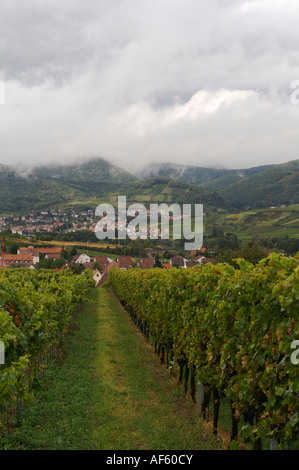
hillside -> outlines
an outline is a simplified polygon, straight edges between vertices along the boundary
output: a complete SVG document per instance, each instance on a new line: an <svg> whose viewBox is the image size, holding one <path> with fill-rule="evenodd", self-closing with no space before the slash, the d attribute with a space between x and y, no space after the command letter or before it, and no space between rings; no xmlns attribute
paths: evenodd
<svg viewBox="0 0 299 470"><path fill-rule="evenodd" d="M242 210L254 208L261 208L299 203L299 160L289 162L278 165L266 165L244 169L234 169L232 170L171 164L148 165L142 173L143 177L167 177L177 181L199 185L203 188L208 189L223 196L230 204L230 206L238 210Z"/></svg>
<svg viewBox="0 0 299 470"><path fill-rule="evenodd" d="M61 182L44 178L40 178L32 175L27 177L22 177L11 171L0 172L0 214L6 213L19 214L29 212L33 210L39 210L57 207L65 203L70 203L88 201L92 195L87 189L83 190Z"/></svg>
<svg viewBox="0 0 299 470"><path fill-rule="evenodd" d="M139 181L136 177L102 159L94 159L87 162L64 166L47 166L24 170L22 174L18 169L12 166L0 165L0 196L1 200L0 209L1 214L7 213L18 214L37 210L78 205L83 208L96 207L98 197L108 192L115 191L124 184L129 184Z"/></svg>
<svg viewBox="0 0 299 470"><path fill-rule="evenodd" d="M207 189L161 177L140 181L134 176L102 160L98 159L86 163L66 166L44 167L35 168L31 173L21 177L12 167L4 166L0 169L0 195L1 199L0 214L8 213L17 214L29 212L36 209L63 208L69 207L94 208L101 202L110 201L116 205L118 195L126 195L128 204L135 202L143 203L147 206L151 203L202 203L209 212L231 209L230 203L222 196Z"/></svg>
<svg viewBox="0 0 299 470"><path fill-rule="evenodd" d="M220 182L218 181L218 185L213 184L209 185L210 188L217 189L220 194L229 200L232 206L240 209L253 208L257 208L286 205L299 203L299 159L298 160L275 166L260 173L231 183L229 180Z"/></svg>
<svg viewBox="0 0 299 470"><path fill-rule="evenodd" d="M220 211L225 212L231 208L230 203L222 196L207 189L201 187L180 182L164 177L157 177L148 179L129 186L124 186L122 195L126 195L127 199L127 204L137 203L138 202L144 204L147 208L152 203L165 203L169 204L173 203L182 204L204 204L204 212L212 213ZM119 193L109 194L109 202L116 206ZM107 202L107 198L104 200Z"/></svg>
<svg viewBox="0 0 299 470"><path fill-rule="evenodd" d="M129 184L138 181L138 178L119 167L110 163L102 158L95 158L84 161L65 165L40 166L33 169L33 173L35 176L62 181L76 183L90 188L91 186L98 185L102 188L102 184L112 184L118 186L124 184Z"/></svg>
<svg viewBox="0 0 299 470"><path fill-rule="evenodd" d="M206 234L211 234L214 226L222 227L224 233L233 233L240 239L252 239L256 237L279 238L283 238L288 237L294 239L299 239L299 204L285 207L256 209L225 214L213 214L205 219Z"/></svg>
<svg viewBox="0 0 299 470"><path fill-rule="evenodd" d="M151 164L145 167L138 175L140 178L145 179L156 177L165 177L190 184L199 185L206 184L208 188L217 191L217 184L215 187L209 186L210 182L218 181L223 178L231 178L227 181L231 183L264 171L267 169L271 168L275 165L270 165L255 167L247 169L235 169L231 170L223 168L206 168L198 166L191 166L180 164L167 163L163 164Z"/></svg>
<svg viewBox="0 0 299 470"><path fill-rule="evenodd" d="M242 170L231 170L206 168L167 164L145 167L142 180L103 159L99 158L83 162L65 165L40 166L22 173L17 168L6 165L0 165L0 214L16 214L27 213L34 210L75 207L79 209L95 208L99 203L109 200L116 204L118 195L126 195L128 203L139 202L148 205L155 202L176 203L203 203L205 211L212 213L221 211L230 212L263 208L277 207L299 203L299 160L278 165L255 167ZM161 173L168 176L157 176L145 179L146 174ZM205 181L197 185L182 181L182 180Z"/></svg>

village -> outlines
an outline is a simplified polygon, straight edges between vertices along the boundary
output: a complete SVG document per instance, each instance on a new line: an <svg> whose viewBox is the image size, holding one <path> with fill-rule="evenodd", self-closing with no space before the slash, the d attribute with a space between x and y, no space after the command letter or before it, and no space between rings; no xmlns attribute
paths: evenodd
<svg viewBox="0 0 299 470"><path fill-rule="evenodd" d="M13 215L0 216L0 231L12 230L10 233L31 238L44 234L72 233L80 230L95 231L99 218L95 216L95 212L92 208L84 211L77 211L69 209L68 210L46 211L36 211L26 215L17 216ZM153 229L151 235L155 232L155 239L161 235L165 237L168 233L168 223L162 227L162 232L157 228ZM112 219L106 218L106 222L113 222L114 229L123 230L126 226L113 217ZM150 234L150 230L140 229L140 238L146 238ZM133 230L128 226L127 233L128 237L132 237ZM154 215L154 211L147 210L147 216L150 217ZM186 217L180 214L179 219L182 220ZM170 216L169 221L176 219ZM118 210L114 214L118 216ZM132 216L129 220L134 218Z"/></svg>
<svg viewBox="0 0 299 470"><path fill-rule="evenodd" d="M27 215L23 215L18 217L13 215L3 216L0 217L0 230L11 230L12 234L24 235L30 238L42 233L66 232L64 233L73 232L79 230L94 230L95 227L94 212L91 208L87 210L79 212L73 210L45 211L40 211L32 212Z"/></svg>
<svg viewBox="0 0 299 470"><path fill-rule="evenodd" d="M173 255L166 263L160 258L157 251L149 251L148 256L138 259L128 255L118 256L114 258L102 255L91 256L83 251L73 256L69 261L65 260L65 263L59 268L55 268L54 271L62 271L70 267L82 271L88 269L92 270L92 275L97 287L107 281L110 269L114 267L124 270L135 269L133 268L148 269L158 267L163 269L184 268L207 264L209 262L214 263L214 259L208 258L204 256L205 247L201 249L202 253L197 256L192 252L193 259L186 259L182 256L175 254L175 251L170 251ZM0 268L22 268L35 269L42 259L51 260L63 259L65 247L36 247L32 245L25 247L19 247L16 254L6 253L4 244L2 240L1 249Z"/></svg>

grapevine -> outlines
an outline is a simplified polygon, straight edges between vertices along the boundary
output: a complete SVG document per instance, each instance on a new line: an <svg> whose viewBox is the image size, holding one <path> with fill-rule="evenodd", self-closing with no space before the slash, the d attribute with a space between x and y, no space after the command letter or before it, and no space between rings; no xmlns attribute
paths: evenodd
<svg viewBox="0 0 299 470"><path fill-rule="evenodd" d="M204 414L211 395L214 400L214 432L217 432L219 401L223 395L230 400L232 415L232 440L236 440L238 435L238 423L242 414L247 424L240 430L244 435L249 428L256 449L260 448L261 439L265 437L276 440L283 449L293 440L298 438L299 424L299 368L290 362L292 340L299 340L299 259L283 257L273 254L255 265L241 259L237 260L238 269L226 264L211 265L186 269L148 270L133 269L128 272L114 268L110 270L109 282L122 304L130 313L133 319L152 341L164 360L165 351L180 366L180 381L185 370L185 380L191 372L192 395L194 399L194 375L205 386Z"/></svg>

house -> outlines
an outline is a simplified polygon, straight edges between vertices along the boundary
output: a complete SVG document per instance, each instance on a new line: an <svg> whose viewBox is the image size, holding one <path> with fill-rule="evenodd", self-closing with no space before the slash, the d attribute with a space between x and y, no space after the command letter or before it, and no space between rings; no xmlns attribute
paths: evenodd
<svg viewBox="0 0 299 470"><path fill-rule="evenodd" d="M22 235L23 233L24 228L19 226L14 226L16 227L11 227L12 234L15 234Z"/></svg>
<svg viewBox="0 0 299 470"><path fill-rule="evenodd" d="M186 260L185 267L187 268L197 266L199 265L198 261L192 260Z"/></svg>
<svg viewBox="0 0 299 470"><path fill-rule="evenodd" d="M149 269L153 267L155 262L155 259L153 258L145 257L147 258L143 258L138 262L138 266L142 269Z"/></svg>
<svg viewBox="0 0 299 470"><path fill-rule="evenodd" d="M204 256L199 256L194 259L198 261L198 264L203 265L207 265L205 264L209 263L215 264L215 259L213 258L208 258Z"/></svg>
<svg viewBox="0 0 299 470"><path fill-rule="evenodd" d="M108 280L109 274L108 272L104 272L101 277L101 278L97 284L96 286L99 287L105 282Z"/></svg>
<svg viewBox="0 0 299 470"><path fill-rule="evenodd" d="M133 258L129 256L119 256L117 260L118 266L121 269L128 270L132 268L133 266Z"/></svg>
<svg viewBox="0 0 299 470"><path fill-rule="evenodd" d="M182 256L175 256L169 260L172 266L176 266L181 268L185 268L186 267L185 263L186 263L185 257L184 259Z"/></svg>
<svg viewBox="0 0 299 470"><path fill-rule="evenodd" d="M199 260L205 256L202 254L199 255L195 257L194 258L195 261L201 261ZM206 249L204 249L200 250L200 251L204 252Z"/></svg>
<svg viewBox="0 0 299 470"><path fill-rule="evenodd" d="M64 250L64 248L60 247L51 247L49 248L38 248L39 254L44 254L45 256L51 254L55 254L60 256Z"/></svg>
<svg viewBox="0 0 299 470"><path fill-rule="evenodd" d="M95 282L95 286L97 286L100 281L102 277L102 276L101 272L97 269L94 269L92 273L92 276Z"/></svg>
<svg viewBox="0 0 299 470"><path fill-rule="evenodd" d="M84 263L81 265L83 265L85 269L94 269L94 263L92 262L88 262L90 263ZM82 263L78 263L80 264Z"/></svg>
<svg viewBox="0 0 299 470"><path fill-rule="evenodd" d="M187 268L197 266L199 263L199 261L195 259L193 260L188 260L180 256L176 256L172 258L171 258L170 262L172 266L175 266L181 268Z"/></svg>
<svg viewBox="0 0 299 470"><path fill-rule="evenodd" d="M48 253L50 254L46 254L45 257L47 259L58 260L56 259L60 258L61 255L58 253Z"/></svg>
<svg viewBox="0 0 299 470"><path fill-rule="evenodd" d="M114 267L119 267L119 265L117 261L113 261L105 268L105 272L109 273L110 269Z"/></svg>
<svg viewBox="0 0 299 470"><path fill-rule="evenodd" d="M33 247L34 246L29 246L27 247L21 247L17 250L17 254L22 255L28 255L32 256L33 260L33 264L36 265L40 260L39 253L38 249Z"/></svg>
<svg viewBox="0 0 299 470"><path fill-rule="evenodd" d="M91 260L90 256L89 256L84 253L81 253L74 256L71 261L73 263L79 264L83 264L90 263L91 261Z"/></svg>
<svg viewBox="0 0 299 470"><path fill-rule="evenodd" d="M119 267L118 263L117 261L113 261L105 268L104 272L101 273L101 278L98 283L97 286L98 287L100 287L103 283L107 281L109 276L109 272L112 267Z"/></svg>
<svg viewBox="0 0 299 470"><path fill-rule="evenodd" d="M215 259L213 258L205 258L205 256L201 263L201 265L205 265L209 263L215 264Z"/></svg>
<svg viewBox="0 0 299 470"><path fill-rule="evenodd" d="M11 254L3 254L1 261L2 266L7 267L20 267L18 266L30 267L34 265L33 258L31 255Z"/></svg>
<svg viewBox="0 0 299 470"><path fill-rule="evenodd" d="M100 266L101 268L101 272L104 272L105 268L113 261L112 259L107 257L108 256L94 256L92 260L93 262L97 262Z"/></svg>

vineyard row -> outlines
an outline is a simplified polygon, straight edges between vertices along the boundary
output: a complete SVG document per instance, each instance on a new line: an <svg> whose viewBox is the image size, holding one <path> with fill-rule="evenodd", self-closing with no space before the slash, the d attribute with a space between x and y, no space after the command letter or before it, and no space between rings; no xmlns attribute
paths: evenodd
<svg viewBox="0 0 299 470"><path fill-rule="evenodd" d="M26 269L2 269L0 273L0 336L5 352L5 363L0 366L0 428L5 429L5 414L17 405L27 401L32 395L32 383L43 371L47 360L51 355L55 354L56 346L67 331L72 317L80 307L87 299L88 292L95 285L90 274L75 275L69 270L57 272L47 270L33 271Z"/></svg>
<svg viewBox="0 0 299 470"><path fill-rule="evenodd" d="M178 364L181 381L184 376L187 385L188 376L194 400L196 383L201 383L205 387L201 413L205 416L209 401L213 399L214 420L213 429L216 434L220 401L223 396L231 402L232 427L231 438L235 442L241 433L244 440L252 442L255 449L260 449L264 437L277 441L281 448L288 448L299 437L299 366L292 363L292 344L299 339L299 259L282 257L274 254L254 265L238 259L238 269L226 264L208 265L204 267L164 270L155 268L148 270L133 269L128 272L112 268L108 281L122 304L129 312L146 336L151 338L162 358L167 357L167 364ZM239 423L242 415L243 423L241 429Z"/></svg>

